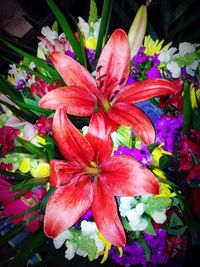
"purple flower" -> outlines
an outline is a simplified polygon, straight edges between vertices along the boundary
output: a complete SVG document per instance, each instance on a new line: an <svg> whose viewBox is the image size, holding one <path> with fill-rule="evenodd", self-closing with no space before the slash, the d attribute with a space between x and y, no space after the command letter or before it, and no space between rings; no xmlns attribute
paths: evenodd
<svg viewBox="0 0 200 267"><path fill-rule="evenodd" d="M182 132L183 124L183 116L179 115L179 116L165 115L167 116L160 118L162 119L157 120L155 127L156 129L156 142L160 143L165 142L165 145L162 147L166 150L170 152L173 152L175 147L177 143L179 143L183 136L183 130Z"/></svg>
<svg viewBox="0 0 200 267"><path fill-rule="evenodd" d="M25 83L25 81L21 79L20 79L17 84L17 88L18 90L22 90Z"/></svg>
<svg viewBox="0 0 200 267"><path fill-rule="evenodd" d="M157 78L161 78L161 76L159 71L154 65L153 67L149 69L146 73L147 75L147 79Z"/></svg>
<svg viewBox="0 0 200 267"><path fill-rule="evenodd" d="M133 149L134 158L141 162L142 163L146 166L150 166L152 162L152 159L151 154L147 146L143 145L142 145L140 149L136 148Z"/></svg>
<svg viewBox="0 0 200 267"><path fill-rule="evenodd" d="M96 50L92 49L86 49L86 52L88 59L90 65L93 66L94 62L94 61Z"/></svg>
<svg viewBox="0 0 200 267"><path fill-rule="evenodd" d="M75 54L73 54L75 53L70 50L66 50L68 51L65 51L65 54L69 56L74 59L76 58Z"/></svg>

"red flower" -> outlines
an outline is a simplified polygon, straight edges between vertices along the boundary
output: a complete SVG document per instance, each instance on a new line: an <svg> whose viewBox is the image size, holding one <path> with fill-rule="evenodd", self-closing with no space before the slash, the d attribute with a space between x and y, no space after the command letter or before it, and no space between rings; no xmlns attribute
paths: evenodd
<svg viewBox="0 0 200 267"><path fill-rule="evenodd" d="M1 151L3 154L8 152L12 150L13 150L14 146L14 140L16 136L20 133L20 130L12 128L13 127L7 126L2 126L4 127L0 128L0 141Z"/></svg>
<svg viewBox="0 0 200 267"><path fill-rule="evenodd" d="M47 236L54 238L70 227L90 208L91 208L94 219L100 232L113 244L120 247L125 245L126 241L125 232L118 216L116 201L114 196L135 196L148 193L155 194L159 194L159 184L155 176L149 170L136 160L131 157L123 155L115 156L110 157L112 152L112 141L109 134L110 131L104 117L99 113L95 114L91 120L87 135L83 136L78 129L76 129L66 116L66 111L65 107L59 107L55 114L53 122L53 134L55 139L62 154L69 161L57 160L51 160L50 182L51 186L58 187L51 196L47 204L44 220L44 230Z"/></svg>
<svg viewBox="0 0 200 267"><path fill-rule="evenodd" d="M153 79L135 83L125 86L130 72L130 51L128 39L126 33L122 30L118 28L111 36L108 42L104 48L98 62L96 70L96 81L93 77L86 69L75 60L68 56L57 52L53 52L50 57L53 63L65 82L68 86L58 88L50 92L41 99L39 105L44 108L56 109L61 105L65 106L67 113L77 116L90 116L98 111L107 117L107 122L112 126L110 131L114 131L119 125L124 125L133 127L134 131L138 134L146 144L150 144L154 142L155 136L155 131L151 122L142 110L132 104L158 96L169 94L173 94L176 90L175 85L168 80L160 79Z"/></svg>
<svg viewBox="0 0 200 267"><path fill-rule="evenodd" d="M57 84L54 85L50 84L47 82L37 77L35 79L35 83L33 83L30 87L30 89L29 89L32 96L36 95L41 98L42 97L48 93L49 92L55 89L56 87L57 89Z"/></svg>
<svg viewBox="0 0 200 267"><path fill-rule="evenodd" d="M180 111L184 110L183 109L183 98L182 94L183 90L183 86L184 82L180 79L177 79L173 81L174 85L175 85L176 89L174 94L169 96L165 96L160 98L160 102L159 107L161 108L165 108L169 106L170 105L174 106Z"/></svg>
<svg viewBox="0 0 200 267"><path fill-rule="evenodd" d="M46 118L46 117L42 115L38 120L35 125L35 127L40 135L47 136L51 133L52 127L53 118Z"/></svg>

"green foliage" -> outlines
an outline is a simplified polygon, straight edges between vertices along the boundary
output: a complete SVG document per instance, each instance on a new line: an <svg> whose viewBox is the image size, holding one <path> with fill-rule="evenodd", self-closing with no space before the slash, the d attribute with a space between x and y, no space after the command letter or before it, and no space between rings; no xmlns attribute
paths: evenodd
<svg viewBox="0 0 200 267"><path fill-rule="evenodd" d="M174 58L174 61L176 61L180 67L188 66L188 65L192 64L195 60L199 60L200 58L200 49L196 50L198 51L188 53L183 56L178 56Z"/></svg>
<svg viewBox="0 0 200 267"><path fill-rule="evenodd" d="M161 210L166 209L170 207L172 203L172 202L171 198L165 197L158 197L156 198L149 198L148 201L145 212L150 215L154 212L153 211L157 210L158 211L163 211Z"/></svg>
<svg viewBox="0 0 200 267"><path fill-rule="evenodd" d="M95 0L90 0L90 6L89 17L88 22L90 26L91 24L96 22L98 19L98 11L97 6Z"/></svg>

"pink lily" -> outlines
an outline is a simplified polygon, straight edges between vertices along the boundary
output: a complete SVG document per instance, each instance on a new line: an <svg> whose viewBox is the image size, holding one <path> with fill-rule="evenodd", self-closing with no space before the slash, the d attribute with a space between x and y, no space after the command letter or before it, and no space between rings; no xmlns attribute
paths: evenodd
<svg viewBox="0 0 200 267"><path fill-rule="evenodd" d="M142 195L148 193L155 194L159 194L159 183L153 173L139 162L133 158L125 155L115 155L111 157L112 149L112 142L105 118L101 113L96 113L92 118L86 136L82 135L69 120L66 115L66 111L65 107L59 107L55 114L53 122L53 134L59 149L62 154L68 161L60 160L51 160L50 182L51 186L58 187L51 196L47 204L44 220L44 230L47 236L54 238L76 223L79 218L91 207L93 217L99 230L108 241L115 245L120 247L125 245L126 239L124 230L118 215L115 196L133 196Z"/></svg>
<svg viewBox="0 0 200 267"><path fill-rule="evenodd" d="M133 104L155 97L167 94L173 94L176 90L175 85L168 80L160 79L156 79L146 80L125 86L130 72L130 51L128 38L125 32L121 29L117 29L111 36L103 50L97 64L96 73L96 81L93 77L86 69L75 60L68 56L55 52L51 53L50 57L55 67L62 77L65 82L68 86L58 88L48 93L40 100L39 105L44 108L52 109L56 109L61 105L66 106L67 113L77 116L90 116L96 112L102 112L108 119L108 123L113 126L112 132L120 125L124 125L133 127L133 129L147 145L153 143L155 138L155 130L145 113Z"/></svg>

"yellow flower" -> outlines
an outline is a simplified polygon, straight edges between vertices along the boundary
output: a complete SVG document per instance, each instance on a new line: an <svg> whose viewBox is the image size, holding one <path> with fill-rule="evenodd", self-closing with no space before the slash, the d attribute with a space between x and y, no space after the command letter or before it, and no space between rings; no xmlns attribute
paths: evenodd
<svg viewBox="0 0 200 267"><path fill-rule="evenodd" d="M45 145L46 144L46 140L40 136L38 135L37 134L36 138L39 142L40 144Z"/></svg>
<svg viewBox="0 0 200 267"><path fill-rule="evenodd" d="M41 178L48 177L50 173L50 167L48 163L41 162L43 163L39 163L36 168L31 168L30 172L33 177L37 178Z"/></svg>
<svg viewBox="0 0 200 267"><path fill-rule="evenodd" d="M166 45L162 48L162 46L164 42L164 40L160 41L158 40L154 41L150 36L146 36L144 40L144 43L145 51L144 51L147 56L153 56L155 54L159 54L161 50L161 49L165 49L168 50L172 43L170 43Z"/></svg>
<svg viewBox="0 0 200 267"><path fill-rule="evenodd" d="M190 98L192 109L197 109L198 107L197 93L195 89L194 84L191 84L190 87Z"/></svg>
<svg viewBox="0 0 200 267"><path fill-rule="evenodd" d="M30 159L28 158L24 158L20 165L19 169L22 173L26 173L30 171Z"/></svg>
<svg viewBox="0 0 200 267"><path fill-rule="evenodd" d="M156 168L157 167L159 166L159 162L160 158L164 155L172 155L172 153L165 150L161 148L164 144L164 142L162 143L153 150L151 154L152 154L152 157L154 161L153 160L152 166L153 164Z"/></svg>
<svg viewBox="0 0 200 267"><path fill-rule="evenodd" d="M155 195L154 198L161 197L161 196L164 197L172 197L176 196L176 193L172 192L171 193L171 189L170 185L161 182L160 185L160 191L159 195ZM164 179L166 179L165 173L161 170L157 168L155 168L151 171L158 177Z"/></svg>
<svg viewBox="0 0 200 267"><path fill-rule="evenodd" d="M97 45L97 39L94 37L87 37L89 38L85 39L85 46L87 49L91 49L95 50Z"/></svg>
<svg viewBox="0 0 200 267"><path fill-rule="evenodd" d="M112 244L99 232L97 233L99 238L103 243L105 245L105 249L99 253L101 254L99 255L103 255L103 257L101 261L101 265L102 264L107 260L109 251L111 248ZM122 248L118 247L119 252L120 254L120 258L123 254L123 252Z"/></svg>

